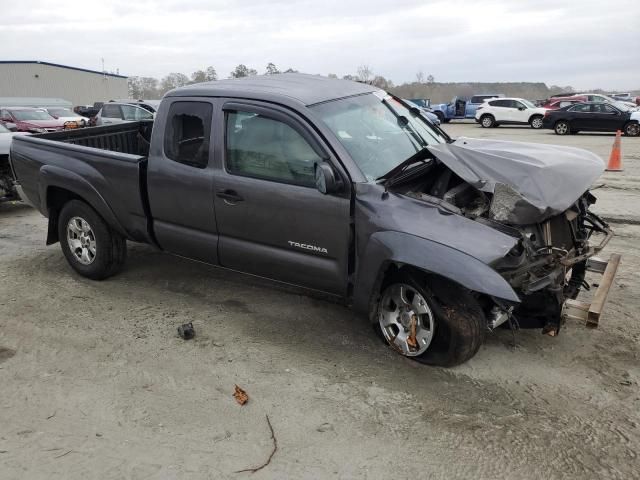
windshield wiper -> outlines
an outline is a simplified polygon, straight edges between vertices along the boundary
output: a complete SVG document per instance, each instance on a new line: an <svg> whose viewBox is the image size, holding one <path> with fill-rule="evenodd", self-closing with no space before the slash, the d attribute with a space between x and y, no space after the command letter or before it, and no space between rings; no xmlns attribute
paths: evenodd
<svg viewBox="0 0 640 480"><path fill-rule="evenodd" d="M381 181L386 189L399 181L404 180L415 173L413 165L422 165L430 163L430 159L427 157L428 151L426 147L424 147L415 153L385 174L377 178L376 181ZM416 171L421 171L421 168L417 168Z"/></svg>

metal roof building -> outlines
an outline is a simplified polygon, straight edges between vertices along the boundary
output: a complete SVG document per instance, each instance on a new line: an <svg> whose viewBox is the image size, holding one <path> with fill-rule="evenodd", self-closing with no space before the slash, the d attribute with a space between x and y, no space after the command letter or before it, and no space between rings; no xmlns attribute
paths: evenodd
<svg viewBox="0 0 640 480"><path fill-rule="evenodd" d="M0 97L52 97L68 100L74 105L87 105L99 101L128 97L127 77L125 76L39 61L0 61Z"/></svg>

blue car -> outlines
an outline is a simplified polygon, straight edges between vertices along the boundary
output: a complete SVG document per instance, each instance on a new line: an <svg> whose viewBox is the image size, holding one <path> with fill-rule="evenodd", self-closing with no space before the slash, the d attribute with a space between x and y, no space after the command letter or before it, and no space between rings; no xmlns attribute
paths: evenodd
<svg viewBox="0 0 640 480"><path fill-rule="evenodd" d="M447 123L453 119L474 119L477 108L485 102L485 100L492 98L500 98L504 97L504 94L482 94L469 97L462 96L454 97L450 103L431 105L434 114L438 116L439 120L443 123Z"/></svg>
<svg viewBox="0 0 640 480"><path fill-rule="evenodd" d="M430 106L430 99L409 99L406 101L410 102L420 109L421 114L434 124L439 126L441 124L441 120L439 116L435 114L433 110Z"/></svg>

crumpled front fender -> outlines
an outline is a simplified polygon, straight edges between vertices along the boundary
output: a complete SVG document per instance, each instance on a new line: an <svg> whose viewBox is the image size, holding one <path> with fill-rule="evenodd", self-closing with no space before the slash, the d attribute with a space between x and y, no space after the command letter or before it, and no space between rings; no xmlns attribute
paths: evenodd
<svg viewBox="0 0 640 480"><path fill-rule="evenodd" d="M370 299L375 289L379 287L380 275L390 263L410 266L442 276L471 290L511 302L520 302L519 297L506 280L488 265L470 255L443 244L412 235L394 231L381 231L371 235L364 251L359 259L359 266L354 291L354 307L357 311L368 312Z"/></svg>

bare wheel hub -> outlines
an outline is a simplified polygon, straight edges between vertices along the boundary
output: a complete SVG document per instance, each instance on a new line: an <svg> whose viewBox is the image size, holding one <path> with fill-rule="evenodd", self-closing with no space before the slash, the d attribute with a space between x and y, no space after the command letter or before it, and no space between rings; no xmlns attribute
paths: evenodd
<svg viewBox="0 0 640 480"><path fill-rule="evenodd" d="M400 283L390 285L383 293L378 310L378 317L381 330L387 342L400 353L407 356L417 356L423 354L429 346L433 338L434 330L434 316L425 298L412 286Z"/></svg>
<svg viewBox="0 0 640 480"><path fill-rule="evenodd" d="M90 265L95 259L97 250L96 245L95 235L91 227L88 222L80 217L72 217L67 224L67 241L71 252L80 263L84 265Z"/></svg>

